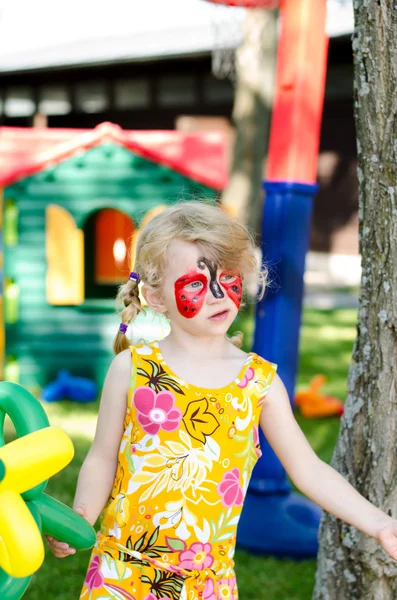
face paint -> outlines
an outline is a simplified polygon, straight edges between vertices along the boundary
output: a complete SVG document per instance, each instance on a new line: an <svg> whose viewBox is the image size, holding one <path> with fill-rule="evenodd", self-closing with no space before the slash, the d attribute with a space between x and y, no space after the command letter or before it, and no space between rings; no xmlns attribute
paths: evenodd
<svg viewBox="0 0 397 600"><path fill-rule="evenodd" d="M225 288L226 292L229 297L234 303L239 310L241 304L242 298L242 278L238 275L232 274L234 273L223 272L220 276L221 285Z"/></svg>
<svg viewBox="0 0 397 600"><path fill-rule="evenodd" d="M207 267L209 271L210 275L210 283L209 285L211 292L216 299L224 298L224 294L217 280L217 266L212 263L207 258L202 257L198 259L197 265L200 269L204 269Z"/></svg>
<svg viewBox="0 0 397 600"><path fill-rule="evenodd" d="M183 316L190 319L197 315L200 311L204 302L208 287L208 282L207 278L204 274L192 272L182 276L174 283L174 288L176 303L179 313ZM199 281L202 285L194 289L193 284ZM186 289L188 285L190 289Z"/></svg>

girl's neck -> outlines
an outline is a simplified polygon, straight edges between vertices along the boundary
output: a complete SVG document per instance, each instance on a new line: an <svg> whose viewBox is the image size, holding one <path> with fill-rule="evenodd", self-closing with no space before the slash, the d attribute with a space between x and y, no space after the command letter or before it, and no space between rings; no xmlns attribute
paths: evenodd
<svg viewBox="0 0 397 600"><path fill-rule="evenodd" d="M241 352L229 342L226 336L215 336L209 337L199 336L195 336L185 331L181 331L172 329L170 333L164 340L160 342L160 346L166 350L175 354L187 355L193 357L205 357L209 359L224 358L228 355L236 354L236 349L239 355Z"/></svg>

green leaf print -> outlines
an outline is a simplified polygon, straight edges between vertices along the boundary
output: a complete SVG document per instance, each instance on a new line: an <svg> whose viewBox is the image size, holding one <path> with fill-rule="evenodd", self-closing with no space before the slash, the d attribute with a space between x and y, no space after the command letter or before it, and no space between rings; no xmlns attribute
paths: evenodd
<svg viewBox="0 0 397 600"><path fill-rule="evenodd" d="M186 549L186 545L184 541L176 538L172 538L166 537L166 543L169 549L179 552L183 551Z"/></svg>
<svg viewBox="0 0 397 600"><path fill-rule="evenodd" d="M175 380L170 375L166 373L162 366L153 361L148 359L144 359L151 367L151 374L143 369L138 368L136 373L148 379L148 387L152 388L156 392L172 390L180 394L185 395L182 389Z"/></svg>
<svg viewBox="0 0 397 600"><path fill-rule="evenodd" d="M138 539L133 548L133 550L138 551L140 551L144 543L145 539L147 535L147 532L145 532L142 537ZM129 540L130 542L130 537Z"/></svg>
<svg viewBox="0 0 397 600"><path fill-rule="evenodd" d="M159 532L159 528L158 526L152 534L148 542L148 548L154 545L156 542L158 538Z"/></svg>
<svg viewBox="0 0 397 600"><path fill-rule="evenodd" d="M185 578L172 572L155 569L155 576L153 581L146 576L141 576L141 581L151 585L151 592L158 598L168 597L174 600L179 600L184 583Z"/></svg>
<svg viewBox="0 0 397 600"><path fill-rule="evenodd" d="M217 522L211 520L210 524L212 528L213 534L211 539L212 543L216 543L227 540L235 535L237 525L239 517L238 515L232 516L232 507L229 507L226 513L221 513L221 514Z"/></svg>
<svg viewBox="0 0 397 600"><path fill-rule="evenodd" d="M128 550L139 552L144 556L151 558L159 558L164 552L168 552L169 550L168 546L155 545L158 538L160 527L157 527L152 533L148 541L145 540L149 532L145 532L134 544L131 536L127 539L126 546ZM147 566L151 563L143 559L139 559L121 551L119 553L119 560L123 560L126 562L137 564L142 564Z"/></svg>
<svg viewBox="0 0 397 600"><path fill-rule="evenodd" d="M246 435L238 434L234 436L234 440L240 443L244 443L245 444L241 452L233 454L238 458L245 458L245 463L244 468L249 471L251 471L255 465L258 458L256 452L254 440L253 432L252 430Z"/></svg>
<svg viewBox="0 0 397 600"><path fill-rule="evenodd" d="M121 561L114 561L114 565L117 575L118 581L121 583L123 581L126 571L127 568L125 563Z"/></svg>

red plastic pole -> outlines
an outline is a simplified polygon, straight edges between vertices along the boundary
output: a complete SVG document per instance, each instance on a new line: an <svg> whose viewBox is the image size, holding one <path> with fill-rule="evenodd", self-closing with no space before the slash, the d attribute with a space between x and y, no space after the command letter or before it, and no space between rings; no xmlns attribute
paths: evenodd
<svg viewBox="0 0 397 600"><path fill-rule="evenodd" d="M278 49L275 98L270 136L266 181L287 181L312 184L316 182L317 164L324 95L328 46L328 38L325 33L326 11L326 0L284 0L281 9L281 32Z"/></svg>

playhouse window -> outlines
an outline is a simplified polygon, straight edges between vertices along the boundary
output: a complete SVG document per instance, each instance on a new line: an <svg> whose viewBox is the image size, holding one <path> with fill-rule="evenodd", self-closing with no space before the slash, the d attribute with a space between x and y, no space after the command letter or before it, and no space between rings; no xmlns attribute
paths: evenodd
<svg viewBox="0 0 397 600"><path fill-rule="evenodd" d="M111 298L116 294L118 285L127 281L130 269L130 255L129 248L134 229L134 225L131 219L126 214L114 209L106 208L91 215L87 220L85 228L85 274L86 298Z"/></svg>

